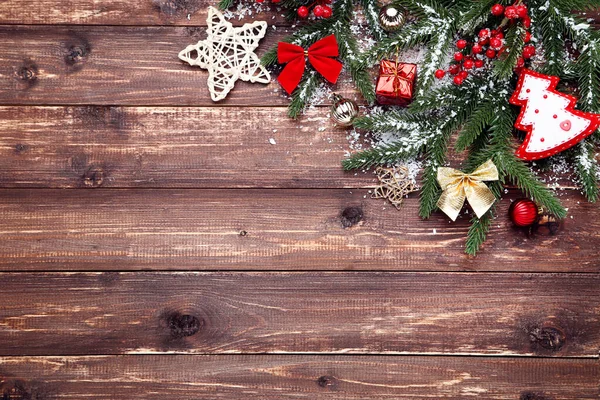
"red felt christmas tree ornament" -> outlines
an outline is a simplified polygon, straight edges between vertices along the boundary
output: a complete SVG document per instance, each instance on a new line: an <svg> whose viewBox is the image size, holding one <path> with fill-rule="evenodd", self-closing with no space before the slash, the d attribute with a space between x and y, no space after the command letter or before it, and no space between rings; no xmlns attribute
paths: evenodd
<svg viewBox="0 0 600 400"><path fill-rule="evenodd" d="M559 81L558 77L541 74L524 68L520 74L517 87L510 99L510 103L521 107L520 113L514 125L517 129L527 132L525 140L515 153L519 158L530 161L549 157L573 146L594 132L600 123L600 115L574 110L577 98L558 92L555 88Z"/></svg>

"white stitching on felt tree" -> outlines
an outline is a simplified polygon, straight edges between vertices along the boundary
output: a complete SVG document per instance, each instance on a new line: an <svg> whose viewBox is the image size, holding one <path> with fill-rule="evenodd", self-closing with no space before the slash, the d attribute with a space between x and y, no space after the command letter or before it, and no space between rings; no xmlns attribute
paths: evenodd
<svg viewBox="0 0 600 400"><path fill-rule="evenodd" d="M237 79L251 82L270 83L270 74L261 64L259 58L254 52L266 32L267 23L263 21L256 21L251 24L245 24L241 27L234 27L230 22L226 21L221 13L213 7L209 7L207 22L207 39L199 42L195 45L188 46L179 53L179 58L191 65L196 65L209 71L208 85L212 100L216 102L224 99L233 87Z"/></svg>
<svg viewBox="0 0 600 400"><path fill-rule="evenodd" d="M514 127L528 132L523 143L516 152L517 156L526 160L534 160L548 157L571 147L595 131L598 125L598 115L574 110L577 98L557 92L555 88L559 81L558 77L544 75L525 69L521 73L518 85L510 100L511 104L518 105L522 107Z"/></svg>

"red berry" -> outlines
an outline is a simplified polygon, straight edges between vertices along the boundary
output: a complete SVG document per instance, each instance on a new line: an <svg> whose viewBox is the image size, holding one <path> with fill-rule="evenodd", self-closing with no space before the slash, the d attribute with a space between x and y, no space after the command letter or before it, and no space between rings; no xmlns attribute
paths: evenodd
<svg viewBox="0 0 600 400"><path fill-rule="evenodd" d="M459 72L458 76L462 78L463 80L467 78L469 74L467 71L464 70Z"/></svg>
<svg viewBox="0 0 600 400"><path fill-rule="evenodd" d="M466 69L472 69L474 65L474 62L471 60L465 60L463 64L463 67Z"/></svg>
<svg viewBox="0 0 600 400"><path fill-rule="evenodd" d="M455 76L453 80L454 84L457 85L462 85L463 81L464 83L464 78L462 78L459 76Z"/></svg>
<svg viewBox="0 0 600 400"><path fill-rule="evenodd" d="M461 39L456 42L456 46L457 48L462 50L462 49L466 48L467 44L467 41L463 39Z"/></svg>
<svg viewBox="0 0 600 400"><path fill-rule="evenodd" d="M435 77L438 79L442 79L445 75L445 71L441 69L438 69L435 73Z"/></svg>
<svg viewBox="0 0 600 400"><path fill-rule="evenodd" d="M512 70L516 73L514 74L520 75L522 72L524 68L522 67L517 67Z"/></svg>
<svg viewBox="0 0 600 400"><path fill-rule="evenodd" d="M525 34L524 41L526 43L530 42L531 38L531 34L528 30Z"/></svg>
<svg viewBox="0 0 600 400"><path fill-rule="evenodd" d="M499 38L495 37L490 40L490 47L495 50L497 50L501 48L502 46L502 40Z"/></svg>
<svg viewBox="0 0 600 400"><path fill-rule="evenodd" d="M536 54L536 51L535 46L531 45L527 45L529 46L525 46L522 53L524 58L530 58Z"/></svg>
<svg viewBox="0 0 600 400"><path fill-rule="evenodd" d="M500 4L496 4L492 6L491 11L492 15L497 16L498 16L502 15L504 11L504 7Z"/></svg>
<svg viewBox="0 0 600 400"><path fill-rule="evenodd" d="M522 19L523 26L528 29L531 27L531 19L530 17L526 17Z"/></svg>
<svg viewBox="0 0 600 400"><path fill-rule="evenodd" d="M456 52L454 55L454 60L458 62L462 61L464 57L464 55L460 52Z"/></svg>
<svg viewBox="0 0 600 400"><path fill-rule="evenodd" d="M496 52L494 50L490 49L489 48L486 52L486 56L490 59L492 59L496 56Z"/></svg>
<svg viewBox="0 0 600 400"><path fill-rule="evenodd" d="M475 67L478 68L482 68L484 65L484 61L482 60L475 60Z"/></svg>
<svg viewBox="0 0 600 400"><path fill-rule="evenodd" d="M501 39L505 38L504 37L503 31L502 33L501 31L499 32L495 35L493 36L500 39Z"/></svg>
<svg viewBox="0 0 600 400"><path fill-rule="evenodd" d="M528 16L528 11L526 6L524 5L520 5L516 7L516 11L519 18L524 18Z"/></svg>
<svg viewBox="0 0 600 400"><path fill-rule="evenodd" d="M327 4L331 4L333 0L324 0L324 3Z"/></svg>
<svg viewBox="0 0 600 400"><path fill-rule="evenodd" d="M489 38L491 34L489 29L485 28L481 30L480 30L478 34L478 35L480 39L484 39Z"/></svg>
<svg viewBox="0 0 600 400"><path fill-rule="evenodd" d="M485 46L489 44L489 38L484 38L486 39L479 40L478 43L479 45L484 46Z"/></svg>
<svg viewBox="0 0 600 400"><path fill-rule="evenodd" d="M518 68L522 68L524 66L525 62L523 58L524 57L519 57L517 60L516 67Z"/></svg>
<svg viewBox="0 0 600 400"><path fill-rule="evenodd" d="M517 13L517 8L514 6L508 6L507 8L506 6L504 13L505 17L509 19L513 19L517 18L518 14Z"/></svg>
<svg viewBox="0 0 600 400"><path fill-rule="evenodd" d="M301 18L306 18L309 14L309 9L305 6L300 6L297 11L298 16Z"/></svg>
<svg viewBox="0 0 600 400"><path fill-rule="evenodd" d="M331 7L327 6L323 6L323 18L327 19L331 17L332 15L332 11Z"/></svg>
<svg viewBox="0 0 600 400"><path fill-rule="evenodd" d="M322 17L323 15L323 7L320 5L316 5L313 10L313 13L315 17Z"/></svg>
<svg viewBox="0 0 600 400"><path fill-rule="evenodd" d="M480 54L483 50L482 46L478 44L474 44L472 48L472 53L475 54Z"/></svg>
<svg viewBox="0 0 600 400"><path fill-rule="evenodd" d="M257 4L258 3L262 3L265 1L263 0L255 0Z"/></svg>
<svg viewBox="0 0 600 400"><path fill-rule="evenodd" d="M457 75L460 70L460 69L459 65L455 64L454 64L449 67L448 72L453 75Z"/></svg>
<svg viewBox="0 0 600 400"><path fill-rule="evenodd" d="M276 4L281 2L281 0L271 0L272 3Z"/></svg>

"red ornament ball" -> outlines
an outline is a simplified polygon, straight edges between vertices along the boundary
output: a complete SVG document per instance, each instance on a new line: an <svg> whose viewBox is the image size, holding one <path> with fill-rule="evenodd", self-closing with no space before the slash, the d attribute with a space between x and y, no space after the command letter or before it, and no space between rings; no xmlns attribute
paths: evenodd
<svg viewBox="0 0 600 400"><path fill-rule="evenodd" d="M526 6L524 5L520 5L516 7L516 11L519 18L524 18L528 16L528 10Z"/></svg>
<svg viewBox="0 0 600 400"><path fill-rule="evenodd" d="M323 17L323 6L319 5L316 5L313 10L313 13L315 17Z"/></svg>
<svg viewBox="0 0 600 400"><path fill-rule="evenodd" d="M462 49L466 48L467 44L467 41L463 39L461 39L456 42L456 46L457 48L462 50Z"/></svg>
<svg viewBox="0 0 600 400"><path fill-rule="evenodd" d="M449 67L448 72L453 75L456 75L460 70L460 69L459 65L455 64L454 64Z"/></svg>
<svg viewBox="0 0 600 400"><path fill-rule="evenodd" d="M327 19L331 17L332 15L332 11L331 7L327 6L323 6L323 18Z"/></svg>
<svg viewBox="0 0 600 400"><path fill-rule="evenodd" d="M494 50L490 49L489 48L486 52L486 56L491 59L492 59L496 56L496 52Z"/></svg>
<svg viewBox="0 0 600 400"><path fill-rule="evenodd" d="M505 8L504 14L506 18L510 19L514 19L518 17L517 10L518 9L514 6L509 6Z"/></svg>
<svg viewBox="0 0 600 400"><path fill-rule="evenodd" d="M472 53L475 54L480 54L483 50L482 46L478 44L476 44L472 46Z"/></svg>
<svg viewBox="0 0 600 400"><path fill-rule="evenodd" d="M511 220L516 226L521 227L527 227L533 225L537 221L538 217L538 206L531 200L526 198L522 198L514 201L509 208L509 216Z"/></svg>
<svg viewBox="0 0 600 400"><path fill-rule="evenodd" d="M309 14L309 9L305 6L300 6L297 11L298 16L301 18L306 18Z"/></svg>
<svg viewBox="0 0 600 400"><path fill-rule="evenodd" d="M435 73L435 77L438 79L442 79L445 75L445 71L441 69L438 69Z"/></svg>
<svg viewBox="0 0 600 400"><path fill-rule="evenodd" d="M501 16L504 12L504 7L500 4L496 4L491 7L491 11L492 15L497 16Z"/></svg>
<svg viewBox="0 0 600 400"><path fill-rule="evenodd" d="M474 62L471 60L465 60L463 63L463 67L466 69L472 69L474 66Z"/></svg>
<svg viewBox="0 0 600 400"><path fill-rule="evenodd" d="M457 76L454 77L453 81L455 85L462 85L462 84L464 81L465 80L461 77L457 75Z"/></svg>
<svg viewBox="0 0 600 400"><path fill-rule="evenodd" d="M456 52L454 55L454 60L458 62L462 61L464 57L464 55L460 52Z"/></svg>
<svg viewBox="0 0 600 400"><path fill-rule="evenodd" d="M485 61L477 59L479 60L475 60L475 67L478 68L482 68L484 66L484 62Z"/></svg>

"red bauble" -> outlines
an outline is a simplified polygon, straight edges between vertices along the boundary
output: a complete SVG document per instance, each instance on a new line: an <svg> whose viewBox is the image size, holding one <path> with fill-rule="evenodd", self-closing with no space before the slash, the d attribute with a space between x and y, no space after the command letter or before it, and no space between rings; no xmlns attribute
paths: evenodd
<svg viewBox="0 0 600 400"><path fill-rule="evenodd" d="M307 17L309 13L309 9L305 6L300 6L297 11L298 16L301 18L305 18Z"/></svg>
<svg viewBox="0 0 600 400"><path fill-rule="evenodd" d="M522 198L514 201L509 208L509 216L511 220L516 226L521 227L527 227L533 225L537 221L538 217L538 206L531 200L526 198Z"/></svg>
<svg viewBox="0 0 600 400"><path fill-rule="evenodd" d="M504 12L504 7L500 4L496 4L492 6L491 11L492 15L497 16L499 16L503 14Z"/></svg>
<svg viewBox="0 0 600 400"><path fill-rule="evenodd" d="M504 14L506 18L510 19L514 19L518 17L517 10L518 9L514 6L509 6L505 8Z"/></svg>
<svg viewBox="0 0 600 400"><path fill-rule="evenodd" d="M438 79L442 79L445 75L445 71L441 69L438 69L435 73L435 77Z"/></svg>
<svg viewBox="0 0 600 400"><path fill-rule="evenodd" d="M478 44L476 44L472 46L472 53L475 54L480 54L483 50L482 46Z"/></svg>

